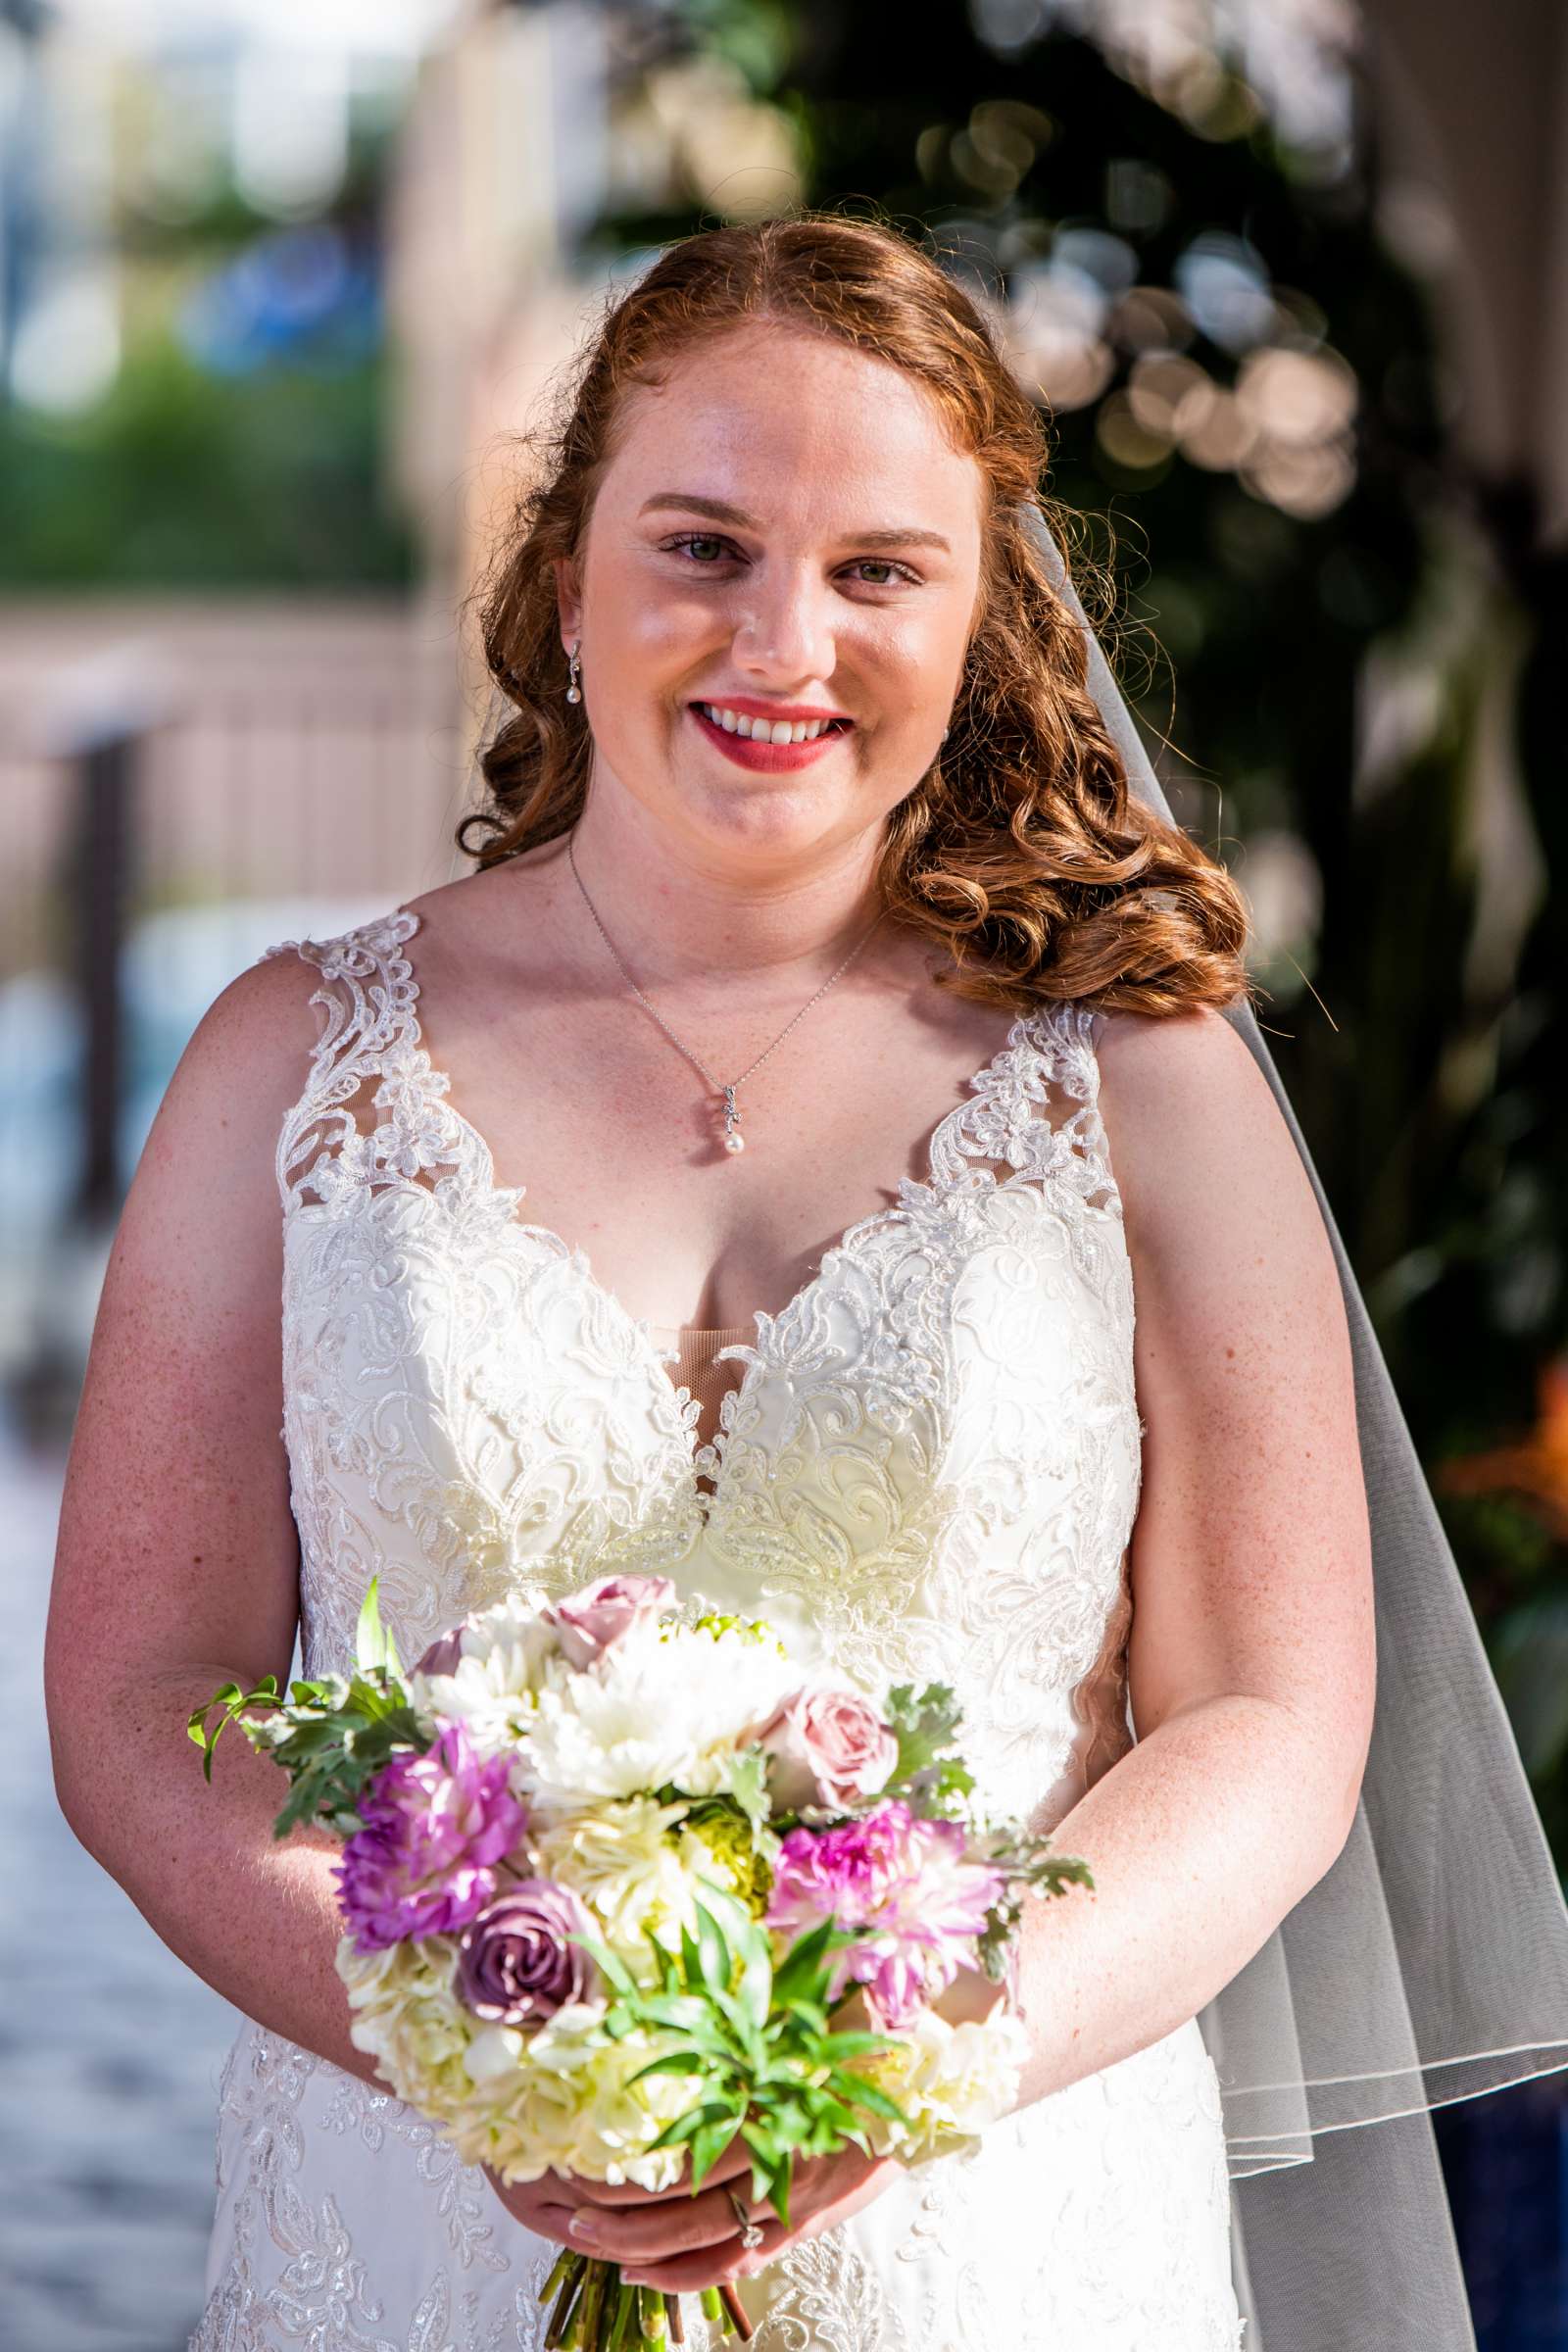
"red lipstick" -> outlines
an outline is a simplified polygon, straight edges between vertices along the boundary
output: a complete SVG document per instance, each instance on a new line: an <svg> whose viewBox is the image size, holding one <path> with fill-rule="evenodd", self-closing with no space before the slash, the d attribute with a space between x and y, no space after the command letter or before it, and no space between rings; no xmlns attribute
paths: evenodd
<svg viewBox="0 0 1568 2352"><path fill-rule="evenodd" d="M729 731L708 716L704 709L696 704L688 705L689 713L700 732L733 762L754 772L788 773L810 765L849 733L851 722L820 707L774 705L750 697L729 697L717 706L751 717L792 721L818 718L841 720L812 739L781 744L760 741Z"/></svg>

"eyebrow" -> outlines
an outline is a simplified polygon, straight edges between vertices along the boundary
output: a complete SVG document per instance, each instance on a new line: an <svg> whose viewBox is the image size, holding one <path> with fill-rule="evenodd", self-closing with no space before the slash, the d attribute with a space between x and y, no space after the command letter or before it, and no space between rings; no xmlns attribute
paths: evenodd
<svg viewBox="0 0 1568 2352"><path fill-rule="evenodd" d="M743 528L760 529L760 525L748 513L723 501L667 490L649 497L639 511L639 517L656 510L676 509L694 513ZM912 526L846 532L842 538L858 546L927 546L951 555L953 547L946 537L936 531Z"/></svg>

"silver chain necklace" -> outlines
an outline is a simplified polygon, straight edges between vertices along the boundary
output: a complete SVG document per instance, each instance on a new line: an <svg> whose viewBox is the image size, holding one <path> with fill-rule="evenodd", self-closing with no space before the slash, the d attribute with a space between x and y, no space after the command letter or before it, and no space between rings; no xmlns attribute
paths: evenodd
<svg viewBox="0 0 1568 2352"><path fill-rule="evenodd" d="M578 871L575 861L572 833L567 833L567 853L571 870L596 924L628 985L683 1056L695 1066L723 1101L723 1149L734 1155L746 1149L735 1099L737 1091L858 956L879 925L886 910L879 912L857 946L773 1041L734 1081L727 1084L717 1079L697 1054L683 1044L635 981L600 918Z"/></svg>

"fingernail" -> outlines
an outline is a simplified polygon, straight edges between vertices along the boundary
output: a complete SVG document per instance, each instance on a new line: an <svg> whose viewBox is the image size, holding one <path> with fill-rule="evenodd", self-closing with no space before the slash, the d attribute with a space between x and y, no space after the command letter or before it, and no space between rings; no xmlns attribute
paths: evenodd
<svg viewBox="0 0 1568 2352"><path fill-rule="evenodd" d="M599 2228L592 2219L578 2215L572 2217L568 2225L569 2234L581 2240L591 2243L602 2243Z"/></svg>

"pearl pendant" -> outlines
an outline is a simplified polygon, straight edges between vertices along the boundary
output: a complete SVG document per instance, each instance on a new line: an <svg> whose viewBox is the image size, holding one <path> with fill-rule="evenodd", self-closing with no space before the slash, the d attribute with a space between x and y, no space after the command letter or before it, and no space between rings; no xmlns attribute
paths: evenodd
<svg viewBox="0 0 1568 2352"><path fill-rule="evenodd" d="M727 1132L722 1142L726 1152L733 1154L743 1152L746 1147L744 1138L738 1129Z"/></svg>
<svg viewBox="0 0 1568 2352"><path fill-rule="evenodd" d="M740 1115L735 1101L735 1088L727 1085L723 1090L725 1100L723 1110L725 1128L723 1147L727 1153L736 1154L745 1150L745 1140L740 1131Z"/></svg>

